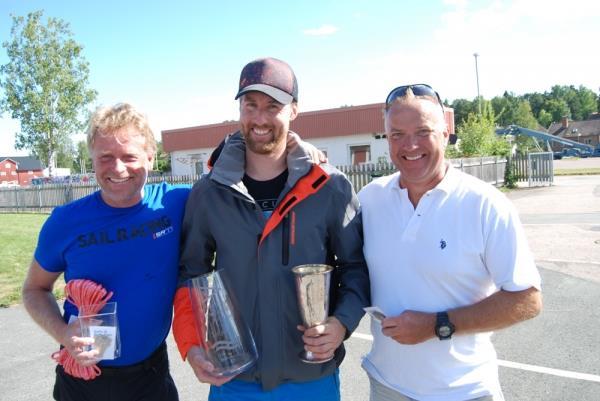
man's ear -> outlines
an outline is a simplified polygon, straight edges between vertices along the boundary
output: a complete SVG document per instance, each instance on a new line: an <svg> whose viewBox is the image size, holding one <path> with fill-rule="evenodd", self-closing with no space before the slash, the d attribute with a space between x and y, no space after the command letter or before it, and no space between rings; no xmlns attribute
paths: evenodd
<svg viewBox="0 0 600 401"><path fill-rule="evenodd" d="M148 158L148 162L150 167L149 170L152 170L154 166L154 162L156 155L156 153L151 152L147 154Z"/></svg>
<svg viewBox="0 0 600 401"><path fill-rule="evenodd" d="M290 104L291 110L290 121L293 121L297 116L299 112L298 108L298 104L295 102L294 102Z"/></svg>

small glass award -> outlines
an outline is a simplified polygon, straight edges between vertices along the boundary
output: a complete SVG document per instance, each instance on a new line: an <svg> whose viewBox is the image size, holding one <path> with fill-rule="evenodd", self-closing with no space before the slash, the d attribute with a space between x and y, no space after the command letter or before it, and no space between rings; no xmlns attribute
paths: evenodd
<svg viewBox="0 0 600 401"><path fill-rule="evenodd" d="M83 337L89 337L94 339L94 343L89 346L87 350L93 350L98 351L98 360L111 360L120 357L120 344L117 313L117 302L108 302L104 306L98 305L87 305L79 308L79 312L78 319Z"/></svg>

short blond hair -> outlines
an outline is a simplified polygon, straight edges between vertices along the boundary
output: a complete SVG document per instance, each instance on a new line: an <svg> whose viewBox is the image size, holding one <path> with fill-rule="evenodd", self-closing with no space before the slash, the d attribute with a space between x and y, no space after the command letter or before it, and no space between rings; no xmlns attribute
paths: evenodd
<svg viewBox="0 0 600 401"><path fill-rule="evenodd" d="M413 93L412 88L408 87L405 94L401 96L396 97L390 105L385 105L382 111L383 115L384 123L384 128L385 132L389 132L389 121L388 119L389 111L394 104L407 104L421 99L430 101L433 103L438 104L439 102L437 99L431 96L422 95L418 96ZM444 106L441 104L442 108L441 109L442 113L439 127L438 128L442 130L447 129L447 124L445 118Z"/></svg>
<svg viewBox="0 0 600 401"><path fill-rule="evenodd" d="M145 148L148 154L154 155L157 150L157 144L152 130L149 125L147 117L142 113L135 109L131 104L125 103L118 103L112 106L102 106L96 109L90 118L88 123L87 134L87 141L88 149L91 151L97 136L112 136L116 130L130 126L135 127L145 139Z"/></svg>

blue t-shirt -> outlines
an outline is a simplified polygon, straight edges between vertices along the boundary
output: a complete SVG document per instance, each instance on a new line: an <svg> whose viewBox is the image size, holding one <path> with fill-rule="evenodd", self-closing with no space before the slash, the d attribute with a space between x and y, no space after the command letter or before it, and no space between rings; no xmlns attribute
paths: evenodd
<svg viewBox="0 0 600 401"><path fill-rule="evenodd" d="M102 199L99 191L73 202L55 209L42 228L35 253L35 259L48 272L64 272L65 281L76 279L88 279L100 284L106 289L114 293L109 302L116 302L120 334L121 350L119 359L102 361L101 366L118 366L134 364L143 360L152 354L168 335L172 314L172 304L177 282L180 230L189 187L176 186L164 183L144 186L144 199L135 206L124 208L115 208L106 204ZM65 321L78 313L76 307L65 301Z"/></svg>

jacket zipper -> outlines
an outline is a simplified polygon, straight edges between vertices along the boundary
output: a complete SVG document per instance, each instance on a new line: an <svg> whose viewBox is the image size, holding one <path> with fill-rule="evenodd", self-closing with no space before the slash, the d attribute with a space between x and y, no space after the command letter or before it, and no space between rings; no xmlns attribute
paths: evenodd
<svg viewBox="0 0 600 401"><path fill-rule="evenodd" d="M282 264L286 266L288 265L289 261L290 236L290 212L284 218L282 224Z"/></svg>

